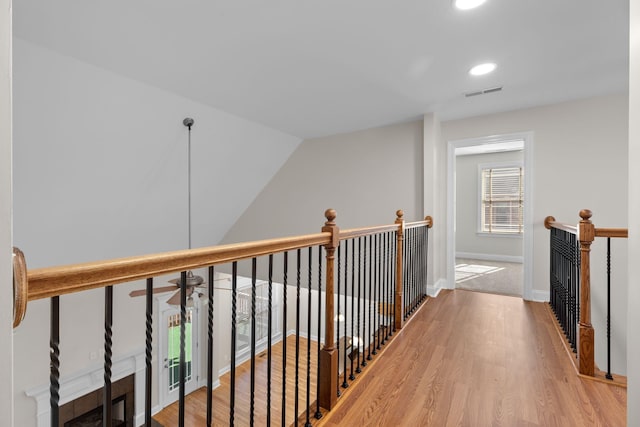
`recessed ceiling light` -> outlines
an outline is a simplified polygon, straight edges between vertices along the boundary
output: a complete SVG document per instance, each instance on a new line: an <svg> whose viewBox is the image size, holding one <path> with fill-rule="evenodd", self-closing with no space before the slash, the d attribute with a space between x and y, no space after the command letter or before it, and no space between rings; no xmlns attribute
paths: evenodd
<svg viewBox="0 0 640 427"><path fill-rule="evenodd" d="M487 0L454 0L455 7L461 10L467 10L475 8L479 6L485 2Z"/></svg>
<svg viewBox="0 0 640 427"><path fill-rule="evenodd" d="M485 63L475 66L469 70L469 74L475 76L479 76L484 75L490 73L496 69L496 64L494 63Z"/></svg>

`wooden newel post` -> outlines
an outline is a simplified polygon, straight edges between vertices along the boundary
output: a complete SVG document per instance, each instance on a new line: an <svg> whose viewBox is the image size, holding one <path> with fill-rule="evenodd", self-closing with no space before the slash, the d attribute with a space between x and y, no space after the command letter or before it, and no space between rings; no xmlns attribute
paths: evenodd
<svg viewBox="0 0 640 427"><path fill-rule="evenodd" d="M595 228L590 219L593 213L589 210L585 209L580 211L581 220L578 225L580 246L580 315L578 345L579 372L584 375L594 376L595 372L594 355L594 331L591 321L590 282L590 247L595 237Z"/></svg>
<svg viewBox="0 0 640 427"><path fill-rule="evenodd" d="M401 209L396 212L397 217L394 223L398 224L397 240L396 271L396 287L395 292L396 296L395 301L395 328L400 330L403 326L404 314L403 306L404 308L403 293L403 252L404 230L404 221L403 217L404 213Z"/></svg>
<svg viewBox="0 0 640 427"><path fill-rule="evenodd" d="M319 397L320 405L327 410L331 410L335 405L337 401L338 379L338 355L335 349L334 322L335 313L334 310L334 281L335 251L339 244L339 227L335 224L336 212L334 209L326 209L325 216L327 220L322 228L322 232L331 232L331 242L325 246L326 256L326 284L325 317L325 336L324 345L320 355L320 370L322 374L318 380L320 381L320 393Z"/></svg>

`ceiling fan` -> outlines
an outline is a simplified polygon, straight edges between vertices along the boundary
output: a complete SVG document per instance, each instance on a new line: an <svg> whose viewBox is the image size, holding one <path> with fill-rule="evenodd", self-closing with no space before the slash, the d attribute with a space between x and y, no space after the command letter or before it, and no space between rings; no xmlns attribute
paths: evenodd
<svg viewBox="0 0 640 427"><path fill-rule="evenodd" d="M199 297L203 297L203 292L199 292L204 289L205 281L201 276L192 274L194 273L190 269L187 273L186 283L187 299L187 305L190 306L193 304L193 297L194 291ZM168 304L175 305L180 305L180 278L176 278L168 281L174 285L168 286L153 288L153 294L172 291L176 291L174 295L166 301ZM129 295L132 297L136 297L146 295L146 290L144 289L131 291ZM230 281L230 278L226 277L221 277L214 279L214 282L223 281ZM222 290L229 290L227 287L215 287L215 289Z"/></svg>
<svg viewBox="0 0 640 427"><path fill-rule="evenodd" d="M191 250L191 171L191 128L195 122L192 118L185 118L182 124L188 128L188 246ZM193 304L193 293L196 292L200 297L204 294L195 290L206 284L204 278L195 274L190 270L186 272L186 281L185 285L187 294L187 305L190 306ZM153 289L153 293L162 293L178 289L172 297L167 300L167 304L180 305L180 286L181 278L179 277L168 282L174 284L171 286L158 287ZM146 295L146 289L129 292L131 297ZM228 280L225 278L219 278L214 280Z"/></svg>

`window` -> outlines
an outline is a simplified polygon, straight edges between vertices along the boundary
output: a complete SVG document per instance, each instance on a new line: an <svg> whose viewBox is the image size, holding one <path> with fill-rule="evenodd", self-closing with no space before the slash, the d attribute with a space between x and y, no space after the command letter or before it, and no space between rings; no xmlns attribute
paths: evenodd
<svg viewBox="0 0 640 427"><path fill-rule="evenodd" d="M480 166L480 201L480 232L495 234L521 234L523 230L523 169L520 163L496 167Z"/></svg>

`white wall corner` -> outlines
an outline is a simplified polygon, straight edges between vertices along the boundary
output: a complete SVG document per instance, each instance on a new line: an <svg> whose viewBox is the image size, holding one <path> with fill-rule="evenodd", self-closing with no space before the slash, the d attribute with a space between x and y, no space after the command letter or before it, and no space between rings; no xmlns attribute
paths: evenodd
<svg viewBox="0 0 640 427"><path fill-rule="evenodd" d="M427 289L427 295L430 297L437 297L441 290L444 289L453 289L448 286L448 283L446 279L441 278L433 285L428 286Z"/></svg>

